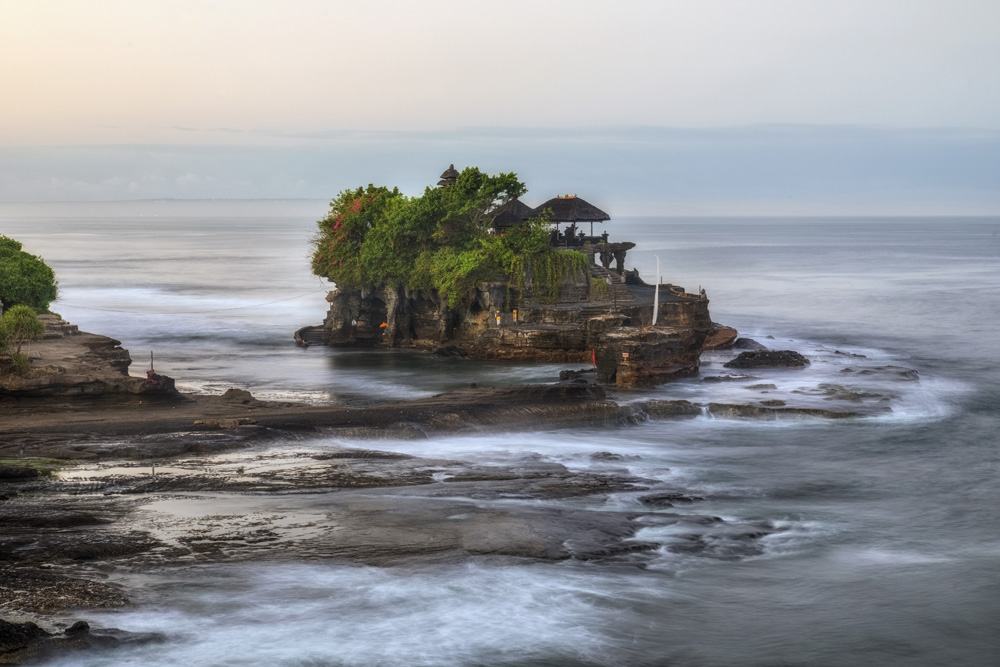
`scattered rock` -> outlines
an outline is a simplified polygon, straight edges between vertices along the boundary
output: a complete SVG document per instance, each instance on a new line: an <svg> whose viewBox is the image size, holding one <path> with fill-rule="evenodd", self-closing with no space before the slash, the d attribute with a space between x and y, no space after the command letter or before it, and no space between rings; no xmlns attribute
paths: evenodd
<svg viewBox="0 0 1000 667"><path fill-rule="evenodd" d="M754 351L763 351L768 349L766 346L750 338L741 338L736 339L732 347L736 349Z"/></svg>
<svg viewBox="0 0 1000 667"><path fill-rule="evenodd" d="M68 636L76 636L90 633L90 625L84 621L77 621L63 632Z"/></svg>
<svg viewBox="0 0 1000 667"><path fill-rule="evenodd" d="M755 390L776 390L777 388L776 384L766 383L762 383L760 384L750 385L746 387L746 389Z"/></svg>
<svg viewBox="0 0 1000 667"><path fill-rule="evenodd" d="M677 503L688 504L698 501L704 500L704 498L696 495L682 493L677 491L665 491L641 496L637 499L643 504L655 507L667 508L672 507Z"/></svg>
<svg viewBox="0 0 1000 667"><path fill-rule="evenodd" d="M594 383L597 379L597 368L587 368L589 369L571 370L564 370L559 372L559 381L564 382L569 381Z"/></svg>
<svg viewBox="0 0 1000 667"><path fill-rule="evenodd" d="M594 461L606 461L610 462L633 461L639 460L642 458L637 455L628 455L609 452L597 452L590 455L590 459Z"/></svg>
<svg viewBox="0 0 1000 667"><path fill-rule="evenodd" d="M776 351L765 350L761 351L744 351L734 359L724 364L725 368L737 368L741 369L766 367L771 368L785 368L804 367L810 364L809 360L797 352L789 350L782 350Z"/></svg>
<svg viewBox="0 0 1000 667"><path fill-rule="evenodd" d="M897 366L889 365L858 371L858 375L870 376L871 375L883 375L907 381L919 381L919 376L918 371Z"/></svg>
<svg viewBox="0 0 1000 667"><path fill-rule="evenodd" d="M0 619L0 661L5 662L7 657L14 657L13 654L24 651L41 638L50 636L50 634L32 622L20 623L11 623Z"/></svg>
<svg viewBox="0 0 1000 667"><path fill-rule="evenodd" d="M737 339L738 333L734 328L718 324L713 322L710 330L704 341L703 346L703 350L713 350L728 349L732 347Z"/></svg>
<svg viewBox="0 0 1000 667"><path fill-rule="evenodd" d="M762 405L770 407L781 407L786 405L785 401L778 399L773 399L769 400L760 401Z"/></svg>
<svg viewBox="0 0 1000 667"><path fill-rule="evenodd" d="M856 412L851 412L812 408L790 407L771 407L751 405L735 404L710 403L708 407L710 413L717 418L749 418L771 420L786 416L795 417L815 417L831 419L838 419L856 417L861 415Z"/></svg>
<svg viewBox="0 0 1000 667"><path fill-rule="evenodd" d="M701 407L686 400L675 400L671 401L659 400L652 400L641 404L646 413L652 418L666 418L689 417L695 417L701 414Z"/></svg>
<svg viewBox="0 0 1000 667"><path fill-rule="evenodd" d="M860 402L866 399L887 399L888 397L882 394L867 392L842 386L838 384L825 383L821 383L814 389L796 389L792 393L817 396L822 396L827 400L838 400L854 402Z"/></svg>
<svg viewBox="0 0 1000 667"><path fill-rule="evenodd" d="M110 629L92 632L88 623L84 621L78 621L68 628L60 635L49 632L32 623L11 623L0 619L0 664L35 664L47 661L69 653L97 649L104 650L116 648L128 644L139 644L164 641L165 637L158 633L133 633L115 629Z"/></svg>
<svg viewBox="0 0 1000 667"><path fill-rule="evenodd" d="M758 379L752 376L740 374L729 374L731 375L709 376L702 378L701 382L708 382L712 383L717 382L731 382Z"/></svg>
<svg viewBox="0 0 1000 667"><path fill-rule="evenodd" d="M220 398L221 401L232 403L236 403L244 405L258 405L260 402L252 396L251 392L234 387L227 390Z"/></svg>

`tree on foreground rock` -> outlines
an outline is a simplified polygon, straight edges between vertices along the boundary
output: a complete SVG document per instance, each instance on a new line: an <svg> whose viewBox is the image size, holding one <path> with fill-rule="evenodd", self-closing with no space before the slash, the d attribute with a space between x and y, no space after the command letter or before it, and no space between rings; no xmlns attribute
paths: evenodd
<svg viewBox="0 0 1000 667"><path fill-rule="evenodd" d="M0 349L10 355L12 369L15 374L24 376L29 370L29 361L27 355L21 353L21 348L25 342L41 338L44 333L45 328L33 309L24 305L17 305L6 310L0 320Z"/></svg>

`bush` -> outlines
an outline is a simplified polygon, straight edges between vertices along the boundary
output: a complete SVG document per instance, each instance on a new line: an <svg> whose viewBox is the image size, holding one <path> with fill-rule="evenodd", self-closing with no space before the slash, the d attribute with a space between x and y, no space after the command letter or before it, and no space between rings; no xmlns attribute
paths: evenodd
<svg viewBox="0 0 1000 667"><path fill-rule="evenodd" d="M24 305L17 305L5 311L0 319L0 336L5 342L5 347L13 357L20 354L22 345L26 342L41 338L45 329L44 324L38 319L37 315L33 309Z"/></svg>
<svg viewBox="0 0 1000 667"><path fill-rule="evenodd" d="M5 309L20 305L28 306L41 312L47 312L49 304L57 298L57 282L53 271L38 257L22 251L22 243L0 234L0 301Z"/></svg>
<svg viewBox="0 0 1000 667"><path fill-rule="evenodd" d="M30 361L27 355L20 353L11 353L11 369L14 374L23 377L27 376L30 370Z"/></svg>

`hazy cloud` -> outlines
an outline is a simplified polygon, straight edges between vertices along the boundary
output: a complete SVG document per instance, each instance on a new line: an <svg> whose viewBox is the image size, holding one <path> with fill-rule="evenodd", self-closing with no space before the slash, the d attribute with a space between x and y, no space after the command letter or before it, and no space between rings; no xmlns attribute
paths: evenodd
<svg viewBox="0 0 1000 667"><path fill-rule="evenodd" d="M307 145L261 146L138 146L0 148L0 201L53 201L152 198L330 198L342 189L370 183L396 185L412 195L435 183L447 164L476 165L490 172L515 171L529 186L528 203L537 203L557 194L576 193L619 214L806 213L1000 214L1000 132L958 129L905 130L854 126L766 126L721 129L611 128L564 130L483 128L449 132L333 132Z"/></svg>

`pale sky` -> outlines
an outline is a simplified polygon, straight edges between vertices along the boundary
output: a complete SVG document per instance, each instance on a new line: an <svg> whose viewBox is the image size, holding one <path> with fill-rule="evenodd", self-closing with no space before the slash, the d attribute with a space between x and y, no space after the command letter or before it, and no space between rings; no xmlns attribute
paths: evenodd
<svg viewBox="0 0 1000 667"><path fill-rule="evenodd" d="M339 129L430 129L460 127L576 127L598 125L708 126L777 123L1000 127L1000 3L996 0L507 0L492 2L449 0L284 1L240 0L0 0L0 91L0 145L69 144L176 140L181 127L208 131L198 141L229 143L231 131L293 133Z"/></svg>
<svg viewBox="0 0 1000 667"><path fill-rule="evenodd" d="M856 126L895 131L952 128L1000 133L1000 0L505 0L501 2L422 0L284 0L0 0L0 149L81 146L228 146L344 150L344 143L374 142L380 151L403 131L432 140L495 128L495 146L485 139L475 145L497 155L509 130L572 130L598 150L607 128L669 128L701 131L764 125ZM0 199L67 198L67 177L53 153L7 152L0 155ZM132 172L102 164L101 181L81 181L92 196L184 196L184 186L202 177L200 155L186 171L152 174L137 161ZM151 177L173 179L174 190L138 186ZM42 163L53 165L48 187L41 180L44 170L28 173ZM244 193L260 191L260 184L249 183ZM228 185L218 192L244 192ZM533 165L511 164L519 172Z"/></svg>

